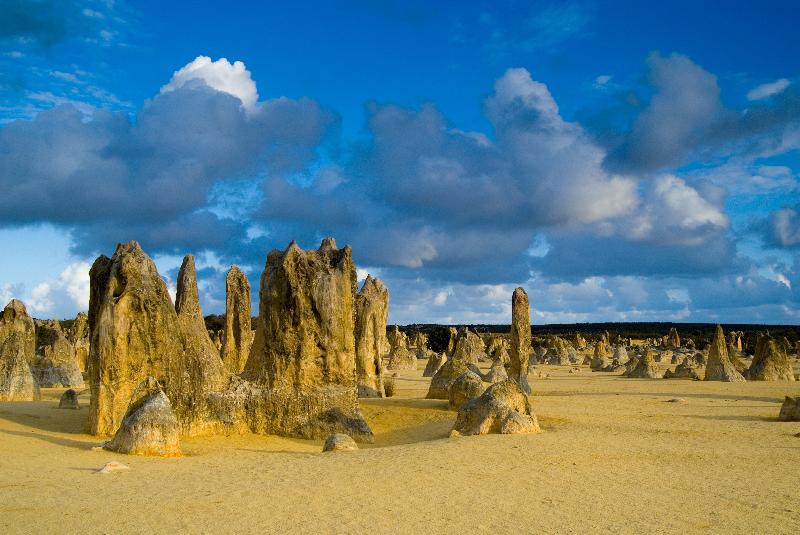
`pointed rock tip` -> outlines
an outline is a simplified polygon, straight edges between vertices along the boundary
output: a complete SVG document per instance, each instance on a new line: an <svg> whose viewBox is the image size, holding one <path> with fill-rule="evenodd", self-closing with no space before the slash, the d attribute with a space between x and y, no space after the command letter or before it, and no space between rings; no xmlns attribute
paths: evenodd
<svg viewBox="0 0 800 535"><path fill-rule="evenodd" d="M15 298L12 298L7 304L3 310L13 310L16 314L21 315L28 315L26 306L23 301Z"/></svg>
<svg viewBox="0 0 800 535"><path fill-rule="evenodd" d="M291 250L302 250L299 246L296 240L292 240L288 245L284 251L285 253L290 251Z"/></svg>
<svg viewBox="0 0 800 535"><path fill-rule="evenodd" d="M335 250L337 250L337 246L335 238L329 236L324 238L321 242L319 249L320 252L325 252Z"/></svg>
<svg viewBox="0 0 800 535"><path fill-rule="evenodd" d="M130 253L143 252L142 248L138 242L134 240L130 240L123 243L118 243L114 253L114 256L125 253Z"/></svg>

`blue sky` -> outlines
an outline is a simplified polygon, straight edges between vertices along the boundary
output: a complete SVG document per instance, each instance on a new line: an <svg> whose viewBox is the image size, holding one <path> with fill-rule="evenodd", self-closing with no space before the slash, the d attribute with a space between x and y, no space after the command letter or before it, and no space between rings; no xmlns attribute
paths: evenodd
<svg viewBox="0 0 800 535"><path fill-rule="evenodd" d="M117 241L140 240L171 285L184 252L198 257L202 305L207 313L224 311L224 272L232 262L243 267L255 287L267 252L294 239L310 248L328 233L353 246L361 277L369 272L384 279L391 291L390 322L508 322L511 290L519 284L529 289L535 323L590 321L699 321L796 323L798 316L800 224L800 119L798 7L792 2L691 2L359 2L227 3L221 7L175 2L5 0L0 37L0 299L23 298L35 315L69 317L88 305L88 267L98 254L111 254Z"/></svg>

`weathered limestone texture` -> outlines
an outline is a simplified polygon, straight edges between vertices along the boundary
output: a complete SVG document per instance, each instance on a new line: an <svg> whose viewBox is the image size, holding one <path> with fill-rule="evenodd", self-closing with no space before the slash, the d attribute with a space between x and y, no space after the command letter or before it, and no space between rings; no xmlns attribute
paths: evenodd
<svg viewBox="0 0 800 535"><path fill-rule="evenodd" d="M386 338L386 326L388 315L388 306L389 298L388 291L381 281L368 275L360 291L356 297L356 368L358 383L358 397L384 397L382 356L387 343Z"/></svg>
<svg viewBox="0 0 800 535"><path fill-rule="evenodd" d="M31 368L40 386L45 388L58 387L68 387L83 388L84 383L74 346L65 336L59 323L54 320L39 321L35 319L36 329L36 359Z"/></svg>
<svg viewBox="0 0 800 535"><path fill-rule="evenodd" d="M521 389L516 381L509 380L490 386L482 395L463 404L458 413L451 436L466 435L480 435L492 433L507 434L513 434L534 433L540 431L537 419L533 411L529 398Z"/></svg>
<svg viewBox="0 0 800 535"><path fill-rule="evenodd" d="M13 332L17 332L22 336L21 340L23 344L23 353L28 363L33 364L35 360L36 346L36 335L34 321L28 314L24 303L16 299L12 299L5 307L0 316L0 344Z"/></svg>
<svg viewBox="0 0 800 535"><path fill-rule="evenodd" d="M735 369L728 356L725 336L721 326L718 325L712 342L709 350L705 372L704 380L709 381L744 382L745 378Z"/></svg>
<svg viewBox="0 0 800 535"><path fill-rule="evenodd" d="M24 332L13 331L0 342L0 401L35 401L40 399L40 390L26 358L26 353L28 349L28 342Z"/></svg>
<svg viewBox="0 0 800 535"><path fill-rule="evenodd" d="M203 324L194 279L193 261L185 259L179 278L178 311L173 306L164 281L159 275L153 262L142 250L138 243L133 241L118 245L112 258L101 256L95 261L90 271L89 331L91 338L89 361L89 376L91 395L89 426L91 434L113 435L120 426L134 391L148 376L152 376L163 385L184 434L197 434L207 432L214 427L214 420L208 411L207 398L209 393L221 390L227 385L228 376Z"/></svg>
<svg viewBox="0 0 800 535"><path fill-rule="evenodd" d="M76 361L80 371L85 373L88 369L89 340L88 317L85 312L79 312L74 321L68 337L74 348Z"/></svg>
<svg viewBox="0 0 800 535"><path fill-rule="evenodd" d="M226 278L226 319L221 344L221 356L227 368L231 373L238 374L242 372L247 361L253 340L251 325L251 287L246 275L235 265L229 269Z"/></svg>
<svg viewBox="0 0 800 535"><path fill-rule="evenodd" d="M795 381L792 364L785 350L786 345L772 338L768 333L761 336L758 341L754 358L749 368L744 375L747 380L770 381Z"/></svg>
<svg viewBox="0 0 800 535"><path fill-rule="evenodd" d="M510 366L508 372L509 378L517 382L524 393L530 395L531 389L527 379L531 349L531 338L530 307L527 293L523 288L519 287L514 290L512 297L512 318L510 340Z"/></svg>
<svg viewBox="0 0 800 535"><path fill-rule="evenodd" d="M333 238L325 238L318 250L304 251L294 241L283 251L274 250L269 253L264 273L261 280L258 328L263 331L254 344L243 375L263 391L254 393L248 401L239 407L251 431L321 439L333 432L342 432L358 440L373 441L372 433L361 413L357 398L355 331L356 272L350 246L338 249Z"/></svg>
<svg viewBox="0 0 800 535"><path fill-rule="evenodd" d="M181 456L178 421L173 411L169 400L154 378L148 377L136 390L119 428L112 439L103 445L104 449L125 454L170 457Z"/></svg>
<svg viewBox="0 0 800 535"><path fill-rule="evenodd" d="M449 409L458 411L464 403L481 395L486 389L480 376L474 372L468 371L456 379L450 387L449 398Z"/></svg>

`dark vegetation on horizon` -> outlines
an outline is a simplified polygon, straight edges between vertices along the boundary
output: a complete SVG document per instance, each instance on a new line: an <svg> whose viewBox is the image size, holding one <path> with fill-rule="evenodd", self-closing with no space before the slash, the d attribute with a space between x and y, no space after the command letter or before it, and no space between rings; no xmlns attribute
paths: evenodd
<svg viewBox="0 0 800 535"><path fill-rule="evenodd" d="M602 323L590 323L531 325L533 337L553 335L570 338L579 333L587 339L598 337L606 331L613 337L619 336L639 340L666 336L672 327L676 328L681 339L693 339L697 348L703 348L711 341L717 324L713 323L636 322L627 322L622 323L606 322ZM755 347L756 337L759 332L769 331L771 335L777 338L786 337L793 346L800 338L800 326L788 325L721 324L726 333L732 330L745 332L743 339L745 350L750 354ZM425 324L412 324L399 327L403 331L422 331L428 335L428 346L433 351L440 352L446 349L449 339L449 325ZM507 334L510 330L510 325L463 324L451 326L458 328L467 327L481 334Z"/></svg>
<svg viewBox="0 0 800 535"><path fill-rule="evenodd" d="M595 323L532 325L532 333L534 337L540 336L555 335L572 338L576 332L588 339L594 338L607 331L613 337L619 336L641 340L666 336L672 327L676 328L682 339L692 338L698 348L703 348L711 341L716 324L710 323L638 322L626 322L622 323L604 322ZM732 330L744 332L744 345L746 351L751 352L755 346L757 333L767 331L777 338L784 337L793 345L800 340L800 325L721 324L726 333ZM411 324L399 327L403 332L420 331L428 335L428 347L435 352L441 352L446 349L449 339L449 325L427 324ZM465 326L481 334L508 334L511 325L460 324L451 326L458 328ZM205 315L206 329L214 331L224 330L225 319L224 315ZM258 317L253 317L253 327L256 323ZM389 325L390 330L395 326Z"/></svg>

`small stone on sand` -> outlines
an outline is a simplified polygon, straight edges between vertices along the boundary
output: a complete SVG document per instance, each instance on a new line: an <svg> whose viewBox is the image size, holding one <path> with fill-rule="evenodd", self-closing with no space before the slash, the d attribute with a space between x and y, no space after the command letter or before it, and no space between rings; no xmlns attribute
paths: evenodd
<svg viewBox="0 0 800 535"><path fill-rule="evenodd" d="M116 461L110 461L105 464L101 469L97 471L97 473L106 474L117 471L121 471L130 470L129 466Z"/></svg>

